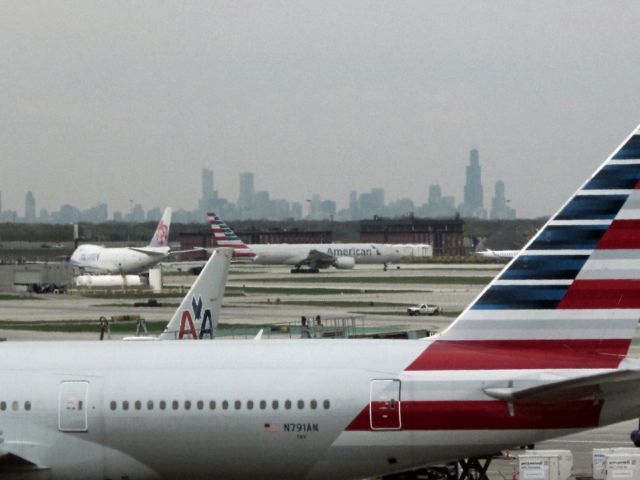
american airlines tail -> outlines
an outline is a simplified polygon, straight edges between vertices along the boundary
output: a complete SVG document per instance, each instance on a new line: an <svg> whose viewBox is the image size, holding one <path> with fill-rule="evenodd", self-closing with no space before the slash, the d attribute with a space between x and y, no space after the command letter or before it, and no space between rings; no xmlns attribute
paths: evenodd
<svg viewBox="0 0 640 480"><path fill-rule="evenodd" d="M427 351L429 355L416 361L453 369L568 368L617 368L627 353L640 316L640 137L638 128L600 167L460 316Z"/></svg>
<svg viewBox="0 0 640 480"><path fill-rule="evenodd" d="M155 232L148 246L152 248L164 247L168 247L168 243L170 226L172 213L172 209L168 206L164 211L164 212L159 222Z"/></svg>
<svg viewBox="0 0 640 480"><path fill-rule="evenodd" d="M160 337L161 340L214 338L215 337L221 309L229 267L232 255L232 250L227 248L219 248L214 252L185 297Z"/></svg>
<svg viewBox="0 0 640 480"><path fill-rule="evenodd" d="M225 222L216 214L210 211L207 215L215 239L219 247L227 247L233 249L233 258L250 259L254 259L256 255L247 244L245 244Z"/></svg>

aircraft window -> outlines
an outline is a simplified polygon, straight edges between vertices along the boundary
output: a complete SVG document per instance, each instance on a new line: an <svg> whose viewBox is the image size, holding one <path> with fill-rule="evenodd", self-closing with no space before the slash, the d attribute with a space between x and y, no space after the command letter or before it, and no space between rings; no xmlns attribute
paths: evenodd
<svg viewBox="0 0 640 480"><path fill-rule="evenodd" d="M286 400L284 403L284 408L288 410L289 409L290 409L292 404L290 400Z"/></svg>
<svg viewBox="0 0 640 480"><path fill-rule="evenodd" d="M298 400L297 405L298 409L304 409L304 401L302 400Z"/></svg>
<svg viewBox="0 0 640 480"><path fill-rule="evenodd" d="M78 409L79 411L83 410L83 402L84 401L80 400L78 402ZM14 408L15 406L14 410L17 410L18 404L17 406L17 402L13 402L15 403Z"/></svg>
<svg viewBox="0 0 640 480"><path fill-rule="evenodd" d="M260 409L263 410L266 408L266 402L265 400L261 400L259 406L260 404Z"/></svg>
<svg viewBox="0 0 640 480"><path fill-rule="evenodd" d="M17 411L19 409L19 405L18 401L13 401L12 404L12 409L13 411Z"/></svg>
<svg viewBox="0 0 640 480"><path fill-rule="evenodd" d="M147 403L147 409L149 410L153 410L154 406L154 402L152 400L148 400Z"/></svg>
<svg viewBox="0 0 640 480"><path fill-rule="evenodd" d="M166 401L162 400L159 403L159 407L161 410L165 410L166 406Z"/></svg>
<svg viewBox="0 0 640 480"><path fill-rule="evenodd" d="M197 406L198 410L202 410L204 407L204 402L202 400L198 400L197 402Z"/></svg>
<svg viewBox="0 0 640 480"><path fill-rule="evenodd" d="M229 404L227 400L224 400L222 403L222 408L225 410L227 410L229 406Z"/></svg>
<svg viewBox="0 0 640 480"><path fill-rule="evenodd" d="M138 401L135 401L134 405L136 410L140 410L142 406L142 404L140 400L136 400Z"/></svg>
<svg viewBox="0 0 640 480"><path fill-rule="evenodd" d="M277 400L273 400L272 403L272 408L275 410L277 410L279 406L279 402Z"/></svg>
<svg viewBox="0 0 640 480"><path fill-rule="evenodd" d="M173 400L175 401L172 401L172 406L173 410L177 410L179 407L179 402L177 400Z"/></svg>
<svg viewBox="0 0 640 480"><path fill-rule="evenodd" d="M323 404L324 409L329 409L330 407L330 402L329 400L325 400L324 399Z"/></svg>
<svg viewBox="0 0 640 480"><path fill-rule="evenodd" d="M235 409L238 410L241 408L241 402L240 400L236 400L234 403Z"/></svg>
<svg viewBox="0 0 640 480"><path fill-rule="evenodd" d="M215 400L210 400L209 403L209 409L211 410L215 410L216 406L216 404Z"/></svg>
<svg viewBox="0 0 640 480"><path fill-rule="evenodd" d="M254 406L254 402L252 400L248 400L247 403L247 409L252 410Z"/></svg>
<svg viewBox="0 0 640 480"><path fill-rule="evenodd" d="M7 406L6 402L5 401L1 401L3 402L0 402L0 409L1 411L5 411Z"/></svg>
<svg viewBox="0 0 640 480"><path fill-rule="evenodd" d="M191 408L191 401L187 400L184 402L184 406L186 410L190 410Z"/></svg>
<svg viewBox="0 0 640 480"><path fill-rule="evenodd" d="M122 409L125 410L125 411L129 409L129 402L127 401L123 401L122 404Z"/></svg>
<svg viewBox="0 0 640 480"><path fill-rule="evenodd" d="M316 400L312 400L311 399L310 404L311 409L316 409L317 407L317 402Z"/></svg>
<svg viewBox="0 0 640 480"><path fill-rule="evenodd" d="M117 406L117 402L115 401L111 401L110 404L110 408L112 411L116 410Z"/></svg>
<svg viewBox="0 0 640 480"><path fill-rule="evenodd" d="M31 402L29 401L25 401L24 405L24 409L27 411L30 411L31 409Z"/></svg>

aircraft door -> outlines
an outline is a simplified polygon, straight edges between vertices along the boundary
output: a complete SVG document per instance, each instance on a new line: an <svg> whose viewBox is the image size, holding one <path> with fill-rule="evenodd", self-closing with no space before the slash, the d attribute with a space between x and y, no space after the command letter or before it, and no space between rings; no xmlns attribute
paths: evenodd
<svg viewBox="0 0 640 480"><path fill-rule="evenodd" d="M65 381L60 384L59 395L59 409L58 414L59 426L59 430L65 432L88 432L88 405L89 383L85 381Z"/></svg>
<svg viewBox="0 0 640 480"><path fill-rule="evenodd" d="M401 430L401 403L400 399L401 385L400 380L394 379L372 380L370 390L370 426L372 430Z"/></svg>

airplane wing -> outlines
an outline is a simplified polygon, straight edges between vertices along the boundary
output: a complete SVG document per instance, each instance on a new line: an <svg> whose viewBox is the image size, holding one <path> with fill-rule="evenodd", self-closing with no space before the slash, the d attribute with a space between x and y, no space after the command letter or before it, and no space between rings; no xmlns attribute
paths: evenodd
<svg viewBox="0 0 640 480"><path fill-rule="evenodd" d="M591 397L595 398L601 396L606 392L607 394L622 393L640 389L640 370L618 370L587 376L570 378L541 385L522 389L517 389L510 387L484 388L485 393L493 398L520 403L538 403L564 401L568 401Z"/></svg>
<svg viewBox="0 0 640 480"><path fill-rule="evenodd" d="M173 250L168 253L169 256L177 254L186 253L201 252L205 252L212 253L212 249L208 249L201 247L194 247L194 248L182 250Z"/></svg>
<svg viewBox="0 0 640 480"><path fill-rule="evenodd" d="M144 247L129 247L129 249L138 252L146 254L152 256L166 256L167 254L168 253L158 250L151 249Z"/></svg>
<svg viewBox="0 0 640 480"><path fill-rule="evenodd" d="M308 265L312 268L327 268L334 264L336 259L334 256L314 249L310 251L308 255L300 264Z"/></svg>

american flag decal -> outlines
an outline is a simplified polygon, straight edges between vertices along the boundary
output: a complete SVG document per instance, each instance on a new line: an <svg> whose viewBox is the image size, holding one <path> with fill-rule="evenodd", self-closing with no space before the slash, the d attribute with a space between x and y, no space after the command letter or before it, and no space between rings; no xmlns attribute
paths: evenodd
<svg viewBox="0 0 640 480"><path fill-rule="evenodd" d="M282 428L281 424L275 423L265 423L264 426L264 431L267 432L272 433L279 432L283 429Z"/></svg>

